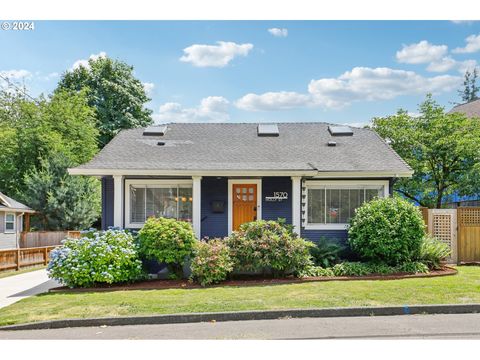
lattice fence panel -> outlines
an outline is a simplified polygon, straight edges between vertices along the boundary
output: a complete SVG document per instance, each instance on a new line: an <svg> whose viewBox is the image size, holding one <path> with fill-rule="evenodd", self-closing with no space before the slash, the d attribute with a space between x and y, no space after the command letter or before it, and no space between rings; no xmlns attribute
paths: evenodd
<svg viewBox="0 0 480 360"><path fill-rule="evenodd" d="M445 243L452 249L452 218L450 214L433 214L432 235L441 241Z"/></svg>
<svg viewBox="0 0 480 360"><path fill-rule="evenodd" d="M459 220L460 226L480 226L480 208L459 208L458 210L459 216Z"/></svg>

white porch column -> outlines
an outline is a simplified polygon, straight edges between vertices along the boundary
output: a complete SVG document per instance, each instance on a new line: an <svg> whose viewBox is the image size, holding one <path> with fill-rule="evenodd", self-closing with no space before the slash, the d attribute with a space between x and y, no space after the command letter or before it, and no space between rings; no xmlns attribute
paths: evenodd
<svg viewBox="0 0 480 360"><path fill-rule="evenodd" d="M113 176L114 184L114 202L113 206L114 212L114 227L123 228L123 177L124 176L120 175Z"/></svg>
<svg viewBox="0 0 480 360"><path fill-rule="evenodd" d="M301 225L301 177L294 176L296 177L291 177L292 181L292 224L296 233L300 235Z"/></svg>
<svg viewBox="0 0 480 360"><path fill-rule="evenodd" d="M192 188L193 193L192 214L192 223L194 231L199 240L201 236L201 182L202 176L193 176L193 190Z"/></svg>

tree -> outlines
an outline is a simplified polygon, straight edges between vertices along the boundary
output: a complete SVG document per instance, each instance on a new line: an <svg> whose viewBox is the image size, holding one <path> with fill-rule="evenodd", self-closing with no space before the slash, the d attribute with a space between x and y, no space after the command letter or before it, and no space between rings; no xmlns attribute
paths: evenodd
<svg viewBox="0 0 480 360"><path fill-rule="evenodd" d="M405 110L399 110L396 115L373 119L373 128L383 139L389 139L394 150L411 166L414 171L413 177L399 179L395 184L394 189L406 197L417 202L422 206L440 208L452 194L464 196L480 194L480 121L471 119L460 113L449 114L432 99L431 95L427 95L426 100L419 106L420 116L416 117L410 116Z"/></svg>
<svg viewBox="0 0 480 360"><path fill-rule="evenodd" d="M468 69L465 73L463 85L463 89L458 91L463 103L467 103L478 99L478 93L480 89L476 84L478 75L477 69L475 67L471 73Z"/></svg>
<svg viewBox="0 0 480 360"><path fill-rule="evenodd" d="M41 160L41 167L30 171L26 174L24 179L27 190L24 197L30 207L39 212L41 227L45 230L81 230L89 228L98 219L100 212L100 185L98 180L93 178L80 176L72 176L67 173L67 168L72 166L72 161L62 154L58 153Z"/></svg>
<svg viewBox="0 0 480 360"><path fill-rule="evenodd" d="M0 141L1 145L0 158L0 191L4 191L11 196L23 199L23 195L27 189L23 179L27 172L40 167L42 158L48 159L52 154L63 153L74 166L86 162L92 158L98 150L97 141L98 132L94 115L94 110L88 106L86 92L82 91L75 94L64 91L59 91L47 99L43 97L37 100L27 98L23 92L12 89L5 89L0 92Z"/></svg>
<svg viewBox="0 0 480 360"><path fill-rule="evenodd" d="M77 92L87 89L89 105L95 108L98 121L100 148L105 145L122 129L126 129L146 126L152 124L151 111L143 106L150 100L147 96L143 84L133 76L133 67L123 62L105 57L99 57L95 59L90 59L87 66L81 66L71 71L64 73L58 85L57 91L68 90Z"/></svg>

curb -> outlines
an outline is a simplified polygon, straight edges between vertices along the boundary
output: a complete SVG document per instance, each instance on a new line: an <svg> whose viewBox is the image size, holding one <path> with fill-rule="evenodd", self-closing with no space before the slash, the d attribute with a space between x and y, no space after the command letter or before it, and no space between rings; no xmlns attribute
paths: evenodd
<svg viewBox="0 0 480 360"><path fill-rule="evenodd" d="M224 321L267 320L287 318L304 318L378 316L433 314L455 314L480 313L480 304L465 304L457 305L429 305L374 307L346 308L304 309L229 312L207 313L176 314L145 316L102 318L70 319L46 321L14 325L2 326L0 330L30 330L53 329L77 327L113 326L136 325L169 324Z"/></svg>

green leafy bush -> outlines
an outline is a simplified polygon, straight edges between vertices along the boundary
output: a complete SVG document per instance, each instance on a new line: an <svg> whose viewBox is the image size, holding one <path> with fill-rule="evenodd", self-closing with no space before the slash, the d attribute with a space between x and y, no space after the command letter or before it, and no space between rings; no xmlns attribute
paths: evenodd
<svg viewBox="0 0 480 360"><path fill-rule="evenodd" d="M335 276L332 269L330 268L324 268L320 266L310 265L298 273L298 277L304 278L305 277L331 277Z"/></svg>
<svg viewBox="0 0 480 360"><path fill-rule="evenodd" d="M415 262L408 262L401 265L397 268L398 272L413 273L428 273L429 269L427 265L423 263L418 261L413 261Z"/></svg>
<svg viewBox="0 0 480 360"><path fill-rule="evenodd" d="M370 268L369 268L368 264L359 262L344 262L335 265L331 268L333 272L334 276L362 276L371 274Z"/></svg>
<svg viewBox="0 0 480 360"><path fill-rule="evenodd" d="M293 234L278 222L259 220L241 225L240 230L232 233L226 240L228 245L231 250L231 255L234 262L234 270L239 271L264 272L272 270L275 276L283 276L287 274L292 274L297 275L308 266L312 264L309 248L314 244Z"/></svg>
<svg viewBox="0 0 480 360"><path fill-rule="evenodd" d="M363 260L386 264L394 266L417 259L420 253L420 249L424 233L424 223L419 210L412 204L405 200L398 197L375 199L367 203L357 209L351 220L348 235L348 241L350 246Z"/></svg>
<svg viewBox="0 0 480 360"><path fill-rule="evenodd" d="M439 269L442 267L440 265L441 261L449 257L451 253L451 251L448 245L429 235L426 235L423 239L420 251L419 260L431 269Z"/></svg>
<svg viewBox="0 0 480 360"><path fill-rule="evenodd" d="M168 218L154 218L152 217L147 219L144 225L138 234L141 255L145 258L151 260L155 260L161 263L166 263L171 274L180 279L183 275L183 265L186 260L192 256L196 238L190 223Z"/></svg>
<svg viewBox="0 0 480 360"><path fill-rule="evenodd" d="M50 254L51 259L47 268L49 276L54 279L69 287L85 287L100 283L105 283L109 284L136 280L143 277L142 264L138 256L137 247L131 234L123 230L110 230L102 232L88 232L78 239L66 239L61 246L53 250Z"/></svg>
<svg viewBox="0 0 480 360"><path fill-rule="evenodd" d="M314 243L314 246L310 247L310 252L312 256L313 261L315 265L320 266L324 268L332 266L340 261L340 254L344 249L343 247L337 244L330 242L326 239L322 237L318 242Z"/></svg>
<svg viewBox="0 0 480 360"><path fill-rule="evenodd" d="M195 246L195 256L192 261L191 266L191 277L203 286L217 283L226 279L228 275L233 269L233 262L230 256L230 250L224 241L220 239L212 239L207 242L203 241L198 242Z"/></svg>

